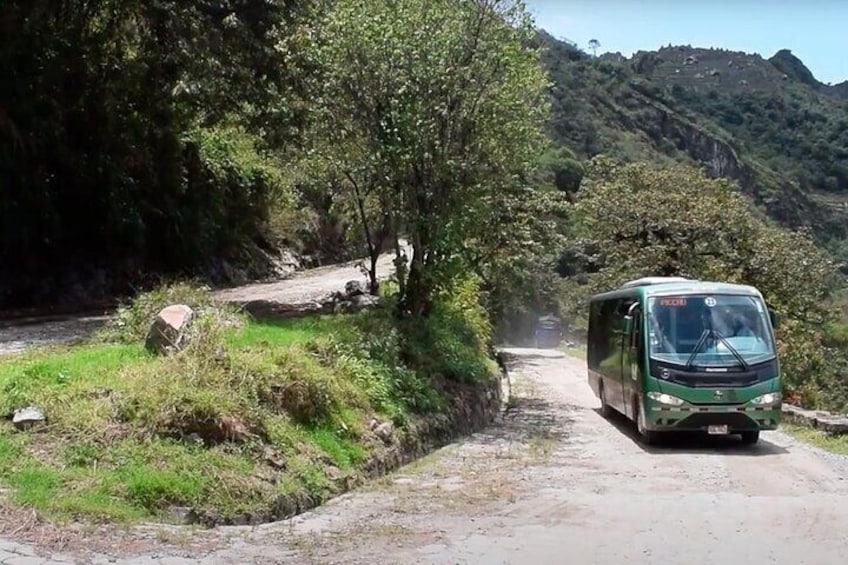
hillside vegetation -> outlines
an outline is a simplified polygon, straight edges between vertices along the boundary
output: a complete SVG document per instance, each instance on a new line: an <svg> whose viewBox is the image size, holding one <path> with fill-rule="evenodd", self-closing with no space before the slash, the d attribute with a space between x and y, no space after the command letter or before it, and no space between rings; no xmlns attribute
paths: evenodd
<svg viewBox="0 0 848 565"><path fill-rule="evenodd" d="M800 61L785 50L767 60L758 55L685 46L667 47L655 52L637 52L630 60L609 55L596 59L542 32L538 42L546 48L544 60L553 82L554 114L553 137L585 159L604 152L627 161L644 160L661 164L687 163L703 167L711 176L734 179L761 212L788 228L809 227L819 242L844 258L848 225L848 101L840 94L845 86L827 87L818 83Z"/></svg>

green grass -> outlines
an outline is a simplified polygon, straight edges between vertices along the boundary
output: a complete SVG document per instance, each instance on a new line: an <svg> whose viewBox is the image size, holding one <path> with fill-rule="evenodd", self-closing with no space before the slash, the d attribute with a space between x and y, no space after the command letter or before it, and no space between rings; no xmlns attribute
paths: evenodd
<svg viewBox="0 0 848 565"><path fill-rule="evenodd" d="M141 345L101 344L92 344L66 348L54 348L10 357L0 364L0 414L9 414L15 409L31 403L38 395L38 391L47 389L71 391L81 385L86 388L105 386L113 379L116 371L123 370L149 362L151 358Z"/></svg>
<svg viewBox="0 0 848 565"><path fill-rule="evenodd" d="M239 331L233 332L227 339L228 344L235 347L250 345L258 345L287 346L312 341L321 337L332 336L343 339L350 339L354 337L355 333L346 322L346 318L331 316L321 316L313 318L284 320L272 322L261 322L248 324Z"/></svg>
<svg viewBox="0 0 848 565"><path fill-rule="evenodd" d="M43 408L48 422L23 432L0 419L0 485L10 488L12 502L34 508L52 520L110 521L167 520L171 506L185 506L226 516L267 509L279 494L307 494L322 501L342 489L336 468L354 476L382 443L367 426L372 417L393 422L400 432L409 419L443 410L448 405L440 392L444 379L474 383L496 374L495 364L485 355L485 325L460 291L458 301L444 301L426 323L398 324L387 310L268 323L243 321L234 327L221 322L232 319L230 312L209 309L211 302L184 289L180 290L206 308L197 320L191 345L179 354L161 358L146 352L138 339L141 315L158 307L152 298L125 308L124 317L132 320L85 345L48 349L0 358L0 412L9 417L14 410L31 404ZM157 297L171 298L174 294L160 291Z"/></svg>
<svg viewBox="0 0 848 565"><path fill-rule="evenodd" d="M815 446L830 452L843 455L848 455L848 435L831 435L819 430L796 424L782 423L781 430L798 440Z"/></svg>

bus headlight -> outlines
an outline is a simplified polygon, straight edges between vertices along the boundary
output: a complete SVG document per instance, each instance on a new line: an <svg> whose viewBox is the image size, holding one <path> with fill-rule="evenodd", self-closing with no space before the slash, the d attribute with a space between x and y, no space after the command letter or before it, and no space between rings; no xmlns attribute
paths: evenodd
<svg viewBox="0 0 848 565"><path fill-rule="evenodd" d="M668 394L656 392L648 392L647 395L650 399L665 405L674 406L681 406L685 402L681 399Z"/></svg>
<svg viewBox="0 0 848 565"><path fill-rule="evenodd" d="M757 397L751 400L750 403L759 406L776 404L781 401L781 396L780 392L772 392Z"/></svg>

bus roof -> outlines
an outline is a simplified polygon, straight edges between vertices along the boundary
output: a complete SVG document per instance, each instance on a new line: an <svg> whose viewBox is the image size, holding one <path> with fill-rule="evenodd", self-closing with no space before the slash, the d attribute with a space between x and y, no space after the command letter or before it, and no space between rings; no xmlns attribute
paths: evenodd
<svg viewBox="0 0 848 565"><path fill-rule="evenodd" d="M625 283L617 289L597 294L591 297L590 301L602 300L630 296L643 296L647 298L653 296L665 295L698 294L704 293L717 294L732 294L762 297L758 289L752 286L714 281L704 281L687 279L680 277L647 277Z"/></svg>

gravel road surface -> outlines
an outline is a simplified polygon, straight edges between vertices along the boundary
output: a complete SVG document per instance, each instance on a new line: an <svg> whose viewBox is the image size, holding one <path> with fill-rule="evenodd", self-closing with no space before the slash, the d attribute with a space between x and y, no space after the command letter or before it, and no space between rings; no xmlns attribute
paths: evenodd
<svg viewBox="0 0 848 565"><path fill-rule="evenodd" d="M214 295L223 300L238 303L261 301L290 305L324 300L336 291L344 291L345 284L352 279L366 283L366 277L354 261L346 264L329 266L301 271L286 279L264 283L258 283L214 291ZM0 322L0 355L19 352L36 347L74 343L90 337L110 319L109 315L94 316L69 316L62 319L41 320L34 318L23 321L10 321ZM384 254L378 261L377 271L379 279L385 279L394 272L394 254Z"/></svg>
<svg viewBox="0 0 848 565"><path fill-rule="evenodd" d="M105 549L78 562L158 563L481 564L615 564L670 563L836 564L844 562L848 532L848 459L808 447L779 432L764 433L758 446L744 447L734 438L682 438L657 448L644 448L629 425L619 419L605 420L597 412L599 405L586 383L584 362L546 350L512 349L510 407L493 427L462 442L453 444L396 473L290 521L251 528L224 528L196 533L169 531L137 539L132 552L107 556ZM120 533L112 544L107 533L75 542L64 536L64 552L51 555L68 563L81 549L128 544L135 534ZM0 541L0 563L50 563L50 553L36 553L35 546Z"/></svg>
<svg viewBox="0 0 848 565"><path fill-rule="evenodd" d="M216 296L223 300L238 303L256 300L260 300L284 304L294 304L321 300L327 298L336 291L343 291L346 283L351 280L357 280L365 284L367 278L356 261L342 265L335 265L300 271L289 278L278 281L252 284L216 291ZM377 265L378 278L384 279L394 272L394 254L384 254L379 259Z"/></svg>

